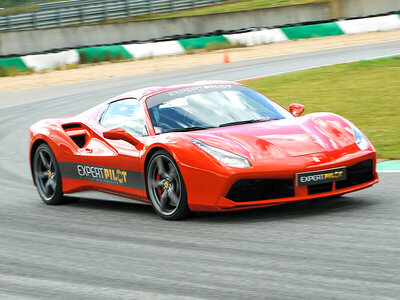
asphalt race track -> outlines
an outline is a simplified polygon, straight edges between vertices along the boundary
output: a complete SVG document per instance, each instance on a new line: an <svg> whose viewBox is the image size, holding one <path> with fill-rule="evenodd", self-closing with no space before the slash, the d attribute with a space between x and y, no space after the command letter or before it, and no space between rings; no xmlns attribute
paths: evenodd
<svg viewBox="0 0 400 300"><path fill-rule="evenodd" d="M400 173L380 173L381 182L369 189L338 198L307 201L269 208L241 212L198 215L191 219L179 222L164 221L155 214L150 206L127 203L82 200L73 204L51 207L42 203L31 181L28 163L28 127L38 120L75 114L115 95L139 87L187 82L208 79L236 80L335 63L400 53L400 41L344 48L195 68L100 80L13 92L0 93L0 299L208 299L400 299Z"/></svg>

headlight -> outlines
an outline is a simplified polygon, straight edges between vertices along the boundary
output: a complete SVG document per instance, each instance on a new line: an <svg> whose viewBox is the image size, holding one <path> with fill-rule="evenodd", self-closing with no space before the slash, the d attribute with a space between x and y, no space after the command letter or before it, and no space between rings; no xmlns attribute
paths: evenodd
<svg viewBox="0 0 400 300"><path fill-rule="evenodd" d="M356 127L352 124L350 122L350 125L352 129L355 142L361 150L366 150L369 146L368 140L367 139L363 133Z"/></svg>
<svg viewBox="0 0 400 300"><path fill-rule="evenodd" d="M247 159L245 158L224 150L214 147L197 140L191 140L192 143L200 148L215 158L222 163L226 165L231 167L244 168L250 168L251 166Z"/></svg>

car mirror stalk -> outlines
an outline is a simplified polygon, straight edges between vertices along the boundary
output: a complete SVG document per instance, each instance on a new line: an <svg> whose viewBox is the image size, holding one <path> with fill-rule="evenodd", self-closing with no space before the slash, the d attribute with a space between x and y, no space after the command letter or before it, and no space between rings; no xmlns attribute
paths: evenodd
<svg viewBox="0 0 400 300"><path fill-rule="evenodd" d="M134 146L137 150L143 150L143 143L142 143L137 139L128 133L124 128L120 127L116 127L103 132L103 136L108 139L115 140L123 140L129 143Z"/></svg>

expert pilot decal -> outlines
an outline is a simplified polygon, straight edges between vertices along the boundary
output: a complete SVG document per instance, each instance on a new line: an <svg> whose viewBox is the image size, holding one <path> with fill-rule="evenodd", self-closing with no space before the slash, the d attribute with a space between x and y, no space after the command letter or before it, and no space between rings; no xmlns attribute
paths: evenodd
<svg viewBox="0 0 400 300"><path fill-rule="evenodd" d="M105 168L101 167L84 165L77 165L77 171L80 177L89 177L95 181L108 182L118 184L127 183L127 172L119 169Z"/></svg>
<svg viewBox="0 0 400 300"><path fill-rule="evenodd" d="M336 181L346 180L347 178L346 168L338 168L336 169L326 170L314 172L310 172L297 174L297 185L300 186L313 185L331 182Z"/></svg>
<svg viewBox="0 0 400 300"><path fill-rule="evenodd" d="M62 178L77 179L91 181L133 188L141 190L145 190L143 175L143 173L128 170L124 170L116 168L112 168L100 166L83 164L78 164L70 162L59 162Z"/></svg>

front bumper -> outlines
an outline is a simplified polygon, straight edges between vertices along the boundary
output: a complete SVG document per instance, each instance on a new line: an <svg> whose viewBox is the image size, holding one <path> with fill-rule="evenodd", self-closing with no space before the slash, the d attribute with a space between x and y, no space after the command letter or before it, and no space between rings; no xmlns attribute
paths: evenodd
<svg viewBox="0 0 400 300"><path fill-rule="evenodd" d="M343 155L335 159L327 159L318 163L310 161L315 155L294 158L290 161L286 161L279 165L271 166L268 171L260 167L228 173L193 170L183 173L188 193L188 203L191 210L196 211L221 211L236 210L271 206L289 202L333 196L357 191L371 186L379 181L376 171L376 153L372 151L365 151L356 153ZM346 167L348 171L348 177L346 181L340 181L313 186L297 186L295 179L297 173L331 169L341 167ZM242 191L238 190L235 196L231 189L239 182L248 180L259 183L263 180L273 182L267 189L275 189L264 198L260 196L260 192L255 190L253 185L248 186L244 185ZM364 166L369 160L371 169L363 173L357 173L355 166ZM185 174L191 174L190 178L185 178ZM283 182L282 186L277 184Z"/></svg>

